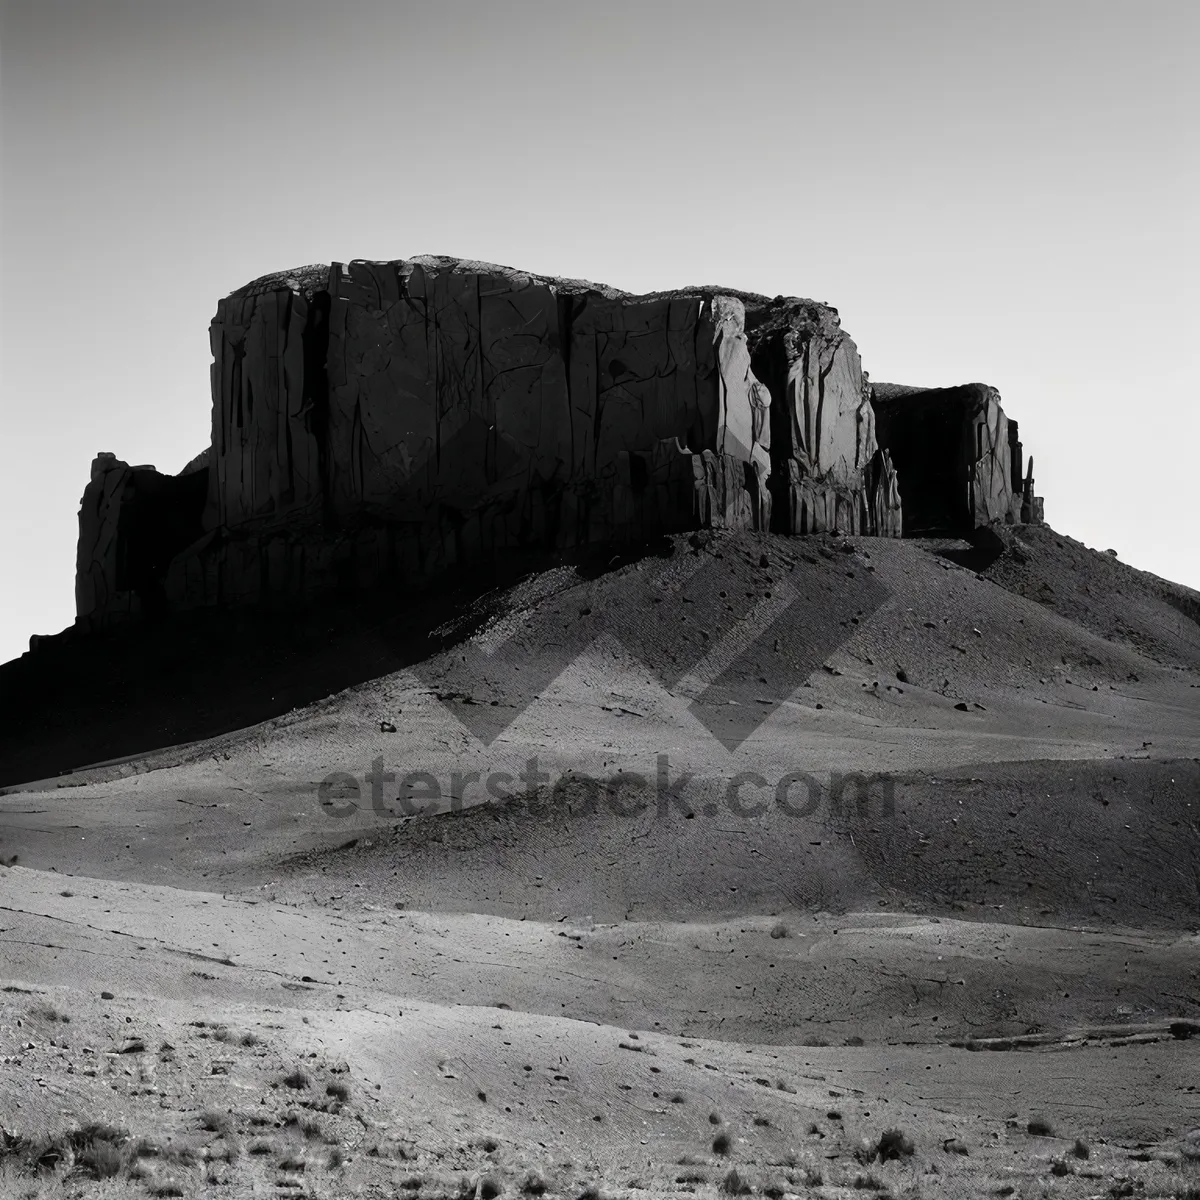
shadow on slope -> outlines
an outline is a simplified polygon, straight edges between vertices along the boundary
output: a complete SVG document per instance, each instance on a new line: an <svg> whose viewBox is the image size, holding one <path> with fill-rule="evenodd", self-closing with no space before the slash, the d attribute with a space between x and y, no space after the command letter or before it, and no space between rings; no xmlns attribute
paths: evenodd
<svg viewBox="0 0 1200 1200"><path fill-rule="evenodd" d="M287 611L248 609L229 611L204 610L80 637L71 631L39 640L37 649L0 666L0 786L47 778L76 769L226 733L278 716L362 681L379 677L431 656L466 637L489 618L495 598L520 579L553 565L545 556L514 559L490 573L478 570L441 580L437 589L408 594L396 585ZM611 566L611 550L582 559L576 569L585 578ZM662 548L625 548L623 562Z"/></svg>

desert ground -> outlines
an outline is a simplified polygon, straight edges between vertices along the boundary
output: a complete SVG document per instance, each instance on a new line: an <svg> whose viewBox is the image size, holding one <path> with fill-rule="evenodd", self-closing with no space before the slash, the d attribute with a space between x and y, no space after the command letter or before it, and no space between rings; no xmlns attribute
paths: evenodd
<svg viewBox="0 0 1200 1200"><path fill-rule="evenodd" d="M1020 528L991 549L950 542L698 535L597 571L558 566L437 613L407 609L407 645L438 645L397 665L397 635L311 660L301 703L265 678L254 706L182 716L189 693L152 688L88 728L86 696L35 712L0 749L0 1194L7 1196L620 1197L1200 1197L1200 598L1042 528ZM63 761L66 744L86 747L90 760Z"/></svg>

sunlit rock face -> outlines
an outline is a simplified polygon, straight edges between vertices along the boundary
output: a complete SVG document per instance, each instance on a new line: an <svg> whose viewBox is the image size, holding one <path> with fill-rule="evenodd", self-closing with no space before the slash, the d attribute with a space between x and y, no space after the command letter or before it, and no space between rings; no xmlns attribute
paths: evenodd
<svg viewBox="0 0 1200 1200"><path fill-rule="evenodd" d="M869 384L835 310L816 302L702 287L638 296L587 281L547 278L494 265L440 257L315 265L264 277L220 300L212 325L212 440L207 459L186 486L129 483L135 469L114 459L89 486L81 516L79 614L90 621L151 606L173 609L281 602L392 579L421 584L450 570L520 552L563 553L705 527L900 535L902 489L888 452L877 443ZM156 487L162 512L179 510L160 546L146 551L155 525L128 513ZM138 528L137 586L117 571L116 528Z"/></svg>
<svg viewBox="0 0 1200 1200"><path fill-rule="evenodd" d="M812 302L782 297L752 310L748 322L755 372L766 382L772 397L772 489L776 531L797 534L834 531L881 536L902 535L901 505L896 476L888 455L877 444L869 388L854 341L842 331L836 310Z"/></svg>

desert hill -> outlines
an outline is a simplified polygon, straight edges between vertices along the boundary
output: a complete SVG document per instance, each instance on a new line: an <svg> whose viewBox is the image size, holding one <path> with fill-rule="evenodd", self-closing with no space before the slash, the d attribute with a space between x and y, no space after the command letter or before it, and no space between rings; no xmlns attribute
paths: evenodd
<svg viewBox="0 0 1200 1200"><path fill-rule="evenodd" d="M416 1197L761 1197L1194 1196L1200 1186L1200 1039L1200 596L1081 546L1045 527L1031 462L994 386L873 386L833 307L706 286L645 295L443 256L316 265L266 276L220 300L212 325L212 441L176 476L98 453L81 499L74 624L0 669L0 1195Z"/></svg>
<svg viewBox="0 0 1200 1200"><path fill-rule="evenodd" d="M992 1194L1084 1196L1126 1184L1163 1197L1191 1185L1179 1137L1198 1122L1193 1028L1200 1028L1196 805L1200 804L1200 636L1189 594L1043 529L1016 528L1000 544L701 532L608 565L560 565L431 611L398 607L403 636L338 631L283 668L323 696L245 729L6 790L0 802L5 957L3 1103L20 1137L98 1119L159 1140L159 1153L136 1159L151 1187L226 1179L233 1196L294 1180L316 1195L497 1194L713 1195L732 1169L757 1194L958 1196ZM177 730L198 729L188 702L211 682L198 665L172 695L145 690ZM863 1164L858 1143L896 1125L916 1146L894 1162ZM400 789L417 772L414 798L432 812L407 816ZM1061 1137L1030 1136L1032 1119Z"/></svg>

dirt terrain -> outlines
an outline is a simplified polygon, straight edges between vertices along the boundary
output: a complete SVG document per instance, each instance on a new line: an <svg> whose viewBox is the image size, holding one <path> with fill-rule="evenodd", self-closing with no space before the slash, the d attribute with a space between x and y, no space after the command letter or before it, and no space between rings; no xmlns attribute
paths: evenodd
<svg viewBox="0 0 1200 1200"><path fill-rule="evenodd" d="M179 687L114 698L84 742L101 766L66 760L79 709L31 710L0 748L0 1123L0 1196L602 1196L1189 1197L1200 1190L1200 597L1046 530L1020 528L997 544L699 535L601 570L564 565L433 606L377 612L380 642L333 623L281 666L303 694L285 692L264 653L253 704L239 698L187 715L200 666ZM137 716L157 704L159 745L136 744Z"/></svg>

